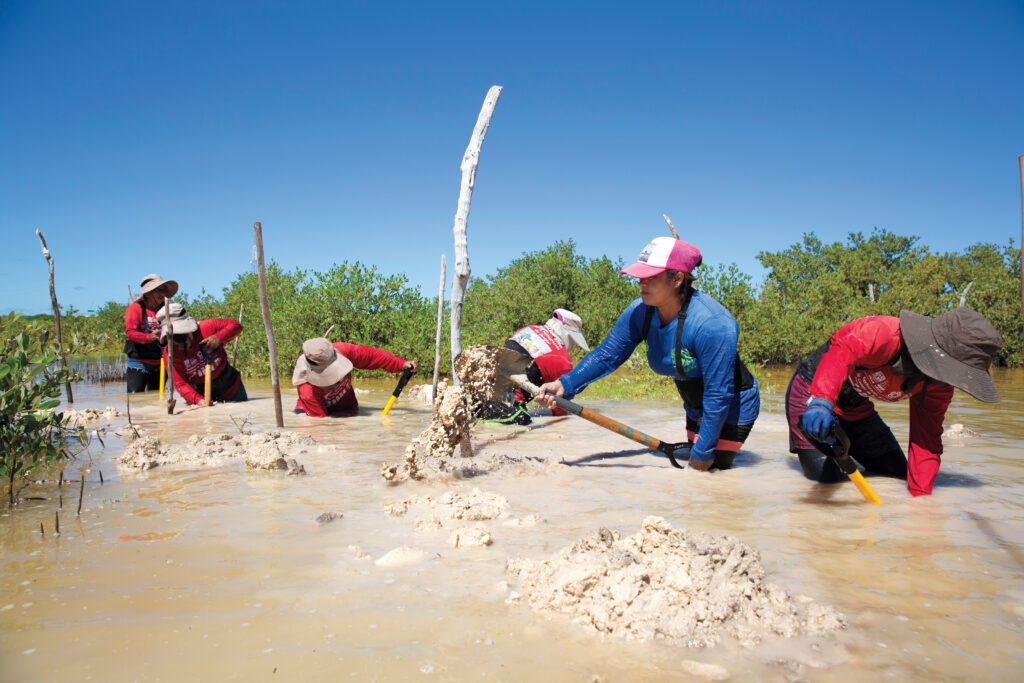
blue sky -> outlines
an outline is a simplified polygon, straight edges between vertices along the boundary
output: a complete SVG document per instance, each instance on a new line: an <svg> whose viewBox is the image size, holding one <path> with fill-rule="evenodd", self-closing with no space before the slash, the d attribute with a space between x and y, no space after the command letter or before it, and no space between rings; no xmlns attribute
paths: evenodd
<svg viewBox="0 0 1024 683"><path fill-rule="evenodd" d="M1016 1L918 2L425 3L421 2L14 2L0 4L0 311L48 312L47 268L33 230L42 229L55 256L60 303L86 311L126 296L149 271L178 280L188 293L219 290L250 267L254 220L262 221L267 258L286 266L322 270L344 260L373 264L386 273L403 272L430 297L437 293L440 254L448 254L450 284L453 256L452 227L461 177L459 165L488 86L505 86L483 148L468 228L472 274L483 277L525 252L571 237L585 256L633 259L650 237L666 233L662 211L705 253L705 263L731 262L760 278L757 252L784 248L809 230L830 241L874 226L919 237L936 251L959 250L972 243L1020 241L1021 205L1017 160L1024 148L1024 2Z"/></svg>

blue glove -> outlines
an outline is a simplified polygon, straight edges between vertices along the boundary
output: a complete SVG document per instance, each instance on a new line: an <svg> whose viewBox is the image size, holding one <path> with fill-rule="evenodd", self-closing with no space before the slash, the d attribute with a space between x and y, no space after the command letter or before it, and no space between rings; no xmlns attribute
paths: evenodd
<svg viewBox="0 0 1024 683"><path fill-rule="evenodd" d="M802 425L807 434L816 439L824 441L836 419L832 404L825 399L817 398L812 398L806 411L802 417Z"/></svg>

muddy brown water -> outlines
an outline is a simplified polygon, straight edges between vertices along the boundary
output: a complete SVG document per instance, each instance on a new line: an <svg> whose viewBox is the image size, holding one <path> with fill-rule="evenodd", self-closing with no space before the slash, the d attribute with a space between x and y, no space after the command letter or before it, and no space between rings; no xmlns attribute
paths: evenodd
<svg viewBox="0 0 1024 683"><path fill-rule="evenodd" d="M401 398L386 420L379 415L393 385L359 380L361 411L353 419L319 420L291 414L295 391L285 391L285 426L335 447L304 455L305 477L245 470L241 463L198 471L120 472L115 463L125 444L108 429L103 440L65 471L73 479L84 465L87 484L80 518L75 516L79 486L64 485L60 536L53 534L56 486L33 486L25 495L46 497L0 515L0 680L212 680L286 677L307 680L586 680L689 679L684 660L719 665L739 680L962 679L1018 679L1024 667L1024 420L1024 371L995 372L1004 403L986 406L957 391L945 424L962 423L981 436L948 443L934 496L912 499L899 480L869 478L884 506L865 505L853 485L818 486L805 480L788 452L781 395L765 395L761 418L733 470L709 474L673 470L665 459L578 418L539 418L531 428L476 427L475 446L512 447L568 465L533 475L490 475L452 483L411 482L389 487L378 475L429 422L429 406ZM823 638L769 639L751 650L727 639L711 649L690 649L662 642L630 642L598 637L565 620L540 616L504 601L515 582L504 571L509 557L545 558L601 526L632 535L647 515L663 515L673 526L738 537L759 551L770 580L791 592L833 605L849 617L848 629ZM445 535L417 534L410 519L388 515L383 506L409 497L475 488L507 497L513 516L540 515L537 527L492 526L493 546L453 548ZM167 443L182 443L193 433L236 432L230 417L250 419L255 431L274 426L269 384L250 381L248 404L190 411L168 418L154 393L132 399L133 418ZM681 404L586 400L580 403L667 440L682 440ZM125 407L120 386L76 386L77 407ZM381 568L373 561L404 545L427 553L421 563ZM908 425L906 405L885 406L882 413L905 444ZM335 511L344 517L318 525L318 514Z"/></svg>

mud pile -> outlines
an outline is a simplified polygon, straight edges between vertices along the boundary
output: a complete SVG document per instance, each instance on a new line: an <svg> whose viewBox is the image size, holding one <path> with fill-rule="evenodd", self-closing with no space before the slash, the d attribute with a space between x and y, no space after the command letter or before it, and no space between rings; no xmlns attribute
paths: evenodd
<svg viewBox="0 0 1024 683"><path fill-rule="evenodd" d="M257 434L232 434L224 433L204 436L194 435L183 445L162 445L158 437L142 436L128 444L118 464L127 469L146 470L158 467L196 468L225 465L242 459L248 469L286 470L289 475L305 474L305 468L291 456L308 452L316 443L311 437L291 432L280 432L276 430Z"/></svg>
<svg viewBox="0 0 1024 683"><path fill-rule="evenodd" d="M463 387L446 387L442 385L439 389L439 397L429 426L406 448L404 462L397 464L389 463L382 466L380 475L387 481L403 481L409 479L423 479L450 471L448 460L453 456L456 447L467 438L474 419L469 408Z"/></svg>
<svg viewBox="0 0 1024 683"><path fill-rule="evenodd" d="M403 395L410 401L429 404L433 402L433 384L422 384L409 387ZM443 381L439 383L439 394L441 390L440 385L447 385Z"/></svg>
<svg viewBox="0 0 1024 683"><path fill-rule="evenodd" d="M107 407L103 410L92 408L87 408L80 410L69 409L63 411L63 420L67 427L85 427L100 421L110 421L122 415L115 407Z"/></svg>
<svg viewBox="0 0 1024 683"><path fill-rule="evenodd" d="M664 637L690 647L708 647L718 642L723 632L738 639L744 646L755 646L765 634L789 637L805 634L819 634L845 627L845 616L806 597L793 598L781 588L764 581L765 572L757 552L736 538L676 530L661 517L646 517L639 532L622 540L618 533L604 528L564 549L548 560L510 559L505 570L520 579L523 595L513 592L508 601L515 604L525 598L534 612L566 615L590 630L627 639L644 640Z"/></svg>
<svg viewBox="0 0 1024 683"><path fill-rule="evenodd" d="M399 516L416 513L414 524L417 532L423 533L448 532L448 544L454 547L486 546L492 543L491 531L485 523L501 519L503 526L535 526L539 521L537 514L518 519L510 517L507 499L497 494L483 492L475 488L467 493L452 491L437 498L430 496L413 496L403 501L386 506L385 510L389 514Z"/></svg>

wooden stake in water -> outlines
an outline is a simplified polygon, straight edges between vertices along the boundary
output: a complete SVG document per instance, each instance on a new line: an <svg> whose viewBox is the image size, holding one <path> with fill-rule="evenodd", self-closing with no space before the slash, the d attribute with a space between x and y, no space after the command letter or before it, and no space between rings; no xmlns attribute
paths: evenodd
<svg viewBox="0 0 1024 683"><path fill-rule="evenodd" d="M50 294L54 317L56 339L59 350L62 367L67 371L67 362L62 344L61 323L61 319L60 310L55 292L54 273L54 264L43 235L38 228L35 232L39 239L41 244L44 257L48 263L49 269L49 284ZM73 395L70 381L66 381L65 386L68 404L74 404Z"/></svg>
<svg viewBox="0 0 1024 683"><path fill-rule="evenodd" d="M454 360L461 351L461 319L463 300L471 271L468 258L467 237L467 224L481 147L490 124L490 120L502 90L502 86L492 86L486 96L461 164L462 180L453 229L455 252L454 276L451 304L450 322L451 326L451 351L453 382L458 385L460 380L454 370Z"/></svg>
<svg viewBox="0 0 1024 683"><path fill-rule="evenodd" d="M167 390L167 414L172 416L175 406L173 372L173 351L174 347L173 338L173 327L170 320L168 299L164 296L164 309L167 314L165 318L165 328L164 332L166 340L167 358L167 373L170 380Z"/></svg>
<svg viewBox="0 0 1024 683"><path fill-rule="evenodd" d="M267 338L273 395L274 400L276 424L279 429L284 427L282 406L278 373L276 344L273 332L267 292L261 222L255 222L254 227L257 255L259 292L262 316Z"/></svg>
<svg viewBox="0 0 1024 683"><path fill-rule="evenodd" d="M433 375L432 394L433 400L435 403L437 399L439 376L439 370L441 358L442 325L443 321L444 299L446 276L446 255L442 254L441 259L440 279L438 301L437 317L435 341L435 361Z"/></svg>
<svg viewBox="0 0 1024 683"><path fill-rule="evenodd" d="M59 512L55 511L55 534L58 535L60 534L59 517Z"/></svg>
<svg viewBox="0 0 1024 683"><path fill-rule="evenodd" d="M236 336L233 342L232 356L231 365L236 366L237 353L238 341L238 336ZM244 305L244 303L240 303L238 318L239 325L242 321L242 316Z"/></svg>
<svg viewBox="0 0 1024 683"><path fill-rule="evenodd" d="M77 507L76 516L80 516L84 492L85 478L84 471L81 475L80 486L79 498Z"/></svg>

